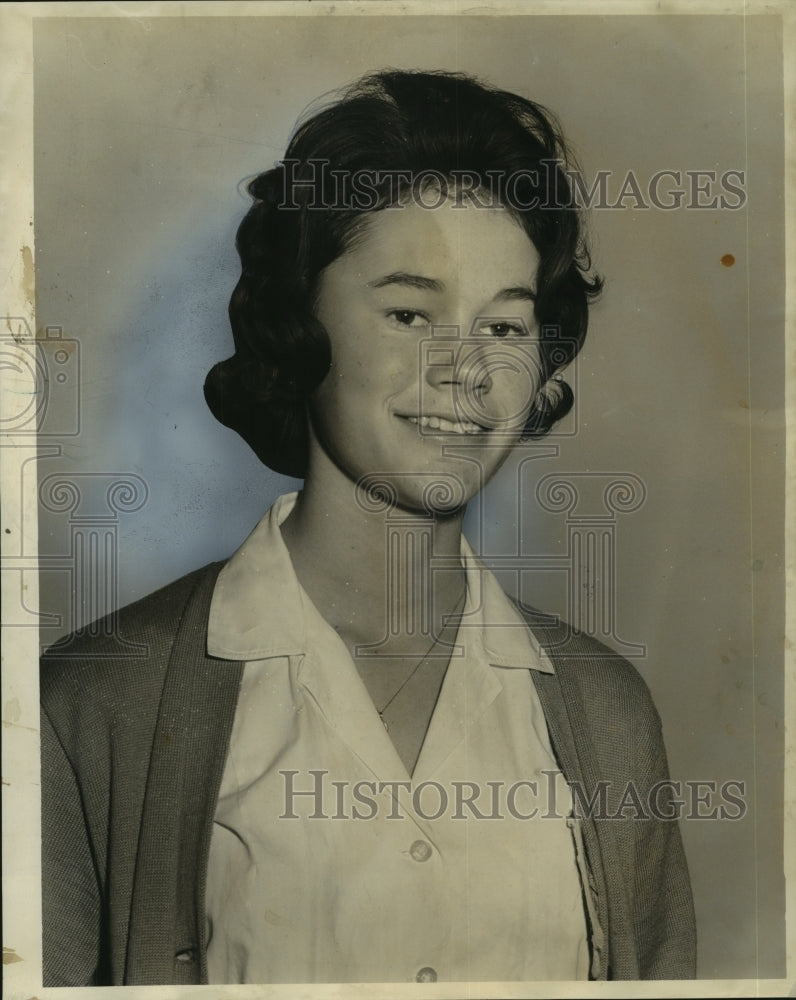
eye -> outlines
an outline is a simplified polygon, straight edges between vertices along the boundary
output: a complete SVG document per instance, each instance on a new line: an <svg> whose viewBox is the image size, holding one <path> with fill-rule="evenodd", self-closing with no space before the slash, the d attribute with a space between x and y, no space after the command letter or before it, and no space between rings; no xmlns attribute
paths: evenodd
<svg viewBox="0 0 796 1000"><path fill-rule="evenodd" d="M521 337L528 336L528 330L524 323L520 321L496 320L484 324L479 327L479 332L484 333L492 337L498 338L513 337Z"/></svg>
<svg viewBox="0 0 796 1000"><path fill-rule="evenodd" d="M400 328L408 329L415 328L421 328L427 326L429 321L428 317L419 311L407 309L395 309L387 313L388 318L392 320L394 324Z"/></svg>

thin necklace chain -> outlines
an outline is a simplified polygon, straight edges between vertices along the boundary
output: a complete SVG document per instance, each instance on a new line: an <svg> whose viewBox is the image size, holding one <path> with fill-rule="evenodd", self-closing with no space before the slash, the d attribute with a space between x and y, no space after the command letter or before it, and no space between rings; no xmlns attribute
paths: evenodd
<svg viewBox="0 0 796 1000"><path fill-rule="evenodd" d="M432 643L424 653L398 688L381 708L377 710L379 715L382 719L385 712L403 690L425 662L434 648L441 642L452 623L452 619L456 616L463 604L464 594L462 594L453 612L444 626L439 637L435 637Z"/></svg>

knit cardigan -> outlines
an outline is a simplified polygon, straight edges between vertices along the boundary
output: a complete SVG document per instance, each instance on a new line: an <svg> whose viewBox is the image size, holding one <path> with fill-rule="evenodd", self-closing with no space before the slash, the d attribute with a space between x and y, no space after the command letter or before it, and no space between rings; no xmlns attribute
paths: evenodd
<svg viewBox="0 0 796 1000"><path fill-rule="evenodd" d="M190 574L125 609L104 627L53 648L42 659L42 807L43 961L45 986L206 983L204 896L213 819L244 665L207 656L206 646L208 612L220 562ZM695 976L695 926L689 879L677 822L665 819L666 794L658 795L659 814L641 818L631 802L642 802L669 777L658 716L644 681L629 663L592 638L525 612L534 635L551 656L556 673L530 670L545 714L554 754L567 780L578 785L586 801L600 802L598 810L584 809L583 837L599 924L592 920L591 937L600 979L681 979ZM627 799L628 785L639 798Z"/></svg>

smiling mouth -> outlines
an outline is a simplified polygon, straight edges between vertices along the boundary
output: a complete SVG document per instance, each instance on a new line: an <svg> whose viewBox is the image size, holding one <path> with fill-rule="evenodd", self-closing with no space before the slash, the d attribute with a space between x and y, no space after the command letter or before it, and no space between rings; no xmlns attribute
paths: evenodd
<svg viewBox="0 0 796 1000"><path fill-rule="evenodd" d="M484 433L489 429L470 421L450 420L446 418L434 415L428 416L407 416L403 419L417 426L447 433L464 435Z"/></svg>

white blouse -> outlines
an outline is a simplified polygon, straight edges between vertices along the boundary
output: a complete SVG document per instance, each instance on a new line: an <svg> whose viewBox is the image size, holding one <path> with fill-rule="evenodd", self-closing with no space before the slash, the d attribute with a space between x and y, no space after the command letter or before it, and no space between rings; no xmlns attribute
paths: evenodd
<svg viewBox="0 0 796 1000"><path fill-rule="evenodd" d="M345 644L321 616L299 584L278 528L296 501L293 494L276 502L219 576L210 610L208 653L246 663L212 834L206 901L209 981L215 983L586 980L589 969L587 930L570 813L572 797L553 757L543 713L528 670L554 670L515 608L462 539L468 594L455 648L414 773L410 778L383 726Z"/></svg>

